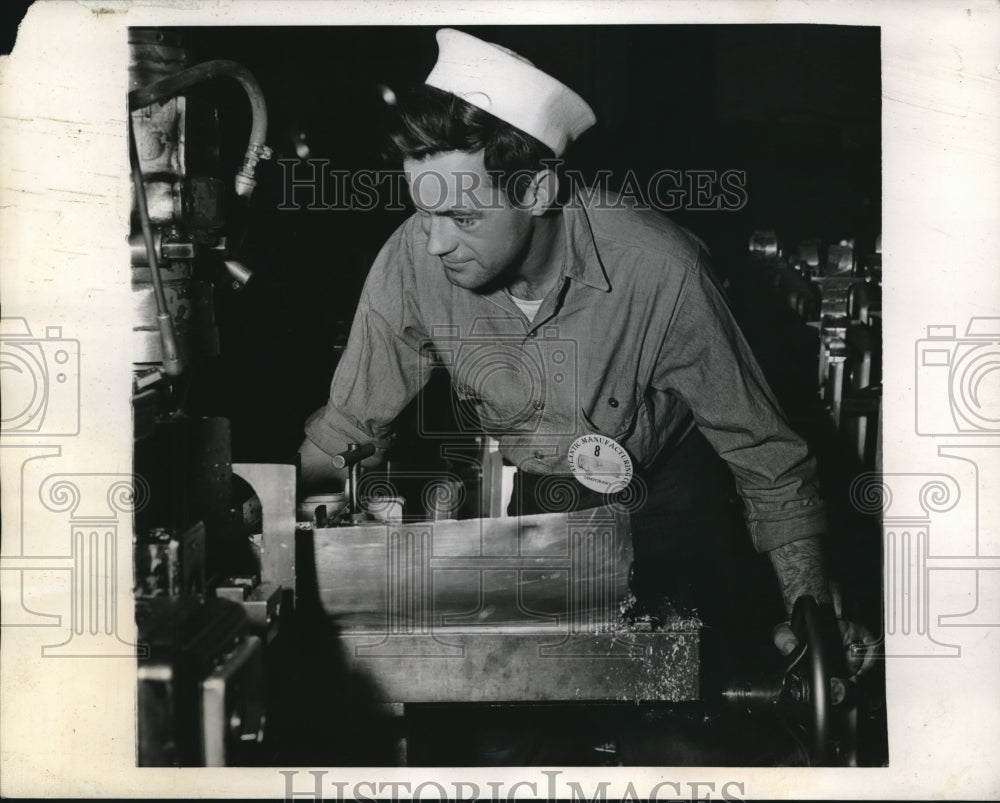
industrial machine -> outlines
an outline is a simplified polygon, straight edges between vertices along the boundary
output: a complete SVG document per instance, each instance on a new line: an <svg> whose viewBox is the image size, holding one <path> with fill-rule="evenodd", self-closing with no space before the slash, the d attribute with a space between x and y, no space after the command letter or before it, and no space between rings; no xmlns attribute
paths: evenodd
<svg viewBox="0 0 1000 803"><path fill-rule="evenodd" d="M276 636L282 589L267 567L260 567L260 544L248 539L260 520L259 503L234 485L227 421L190 415L184 404L198 365L220 353L213 303L214 281L247 282L249 274L236 257L245 208L254 189L256 162L266 157L267 108L254 78L237 63L213 61L191 66L179 36L163 29L130 30L129 156L133 182L133 221L130 239L134 322L132 345L135 470L152 488L150 504L136 513L134 540L135 599L140 642L146 646L138 665L138 764L143 765L221 765L247 762L263 739L266 720L263 652ZM246 152L234 181L219 178L217 114L210 102L187 96L192 87L221 78L234 79L246 92L254 115Z"/></svg>

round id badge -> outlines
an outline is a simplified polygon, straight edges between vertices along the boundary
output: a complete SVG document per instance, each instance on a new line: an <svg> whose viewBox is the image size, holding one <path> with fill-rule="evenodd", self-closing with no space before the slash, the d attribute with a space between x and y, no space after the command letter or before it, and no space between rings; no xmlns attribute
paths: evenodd
<svg viewBox="0 0 1000 803"><path fill-rule="evenodd" d="M633 476L633 468L632 461L626 450L614 439L603 435L593 434L582 436L573 442L568 451L568 460L571 471L577 480L589 489L608 494L620 492L628 486Z"/></svg>

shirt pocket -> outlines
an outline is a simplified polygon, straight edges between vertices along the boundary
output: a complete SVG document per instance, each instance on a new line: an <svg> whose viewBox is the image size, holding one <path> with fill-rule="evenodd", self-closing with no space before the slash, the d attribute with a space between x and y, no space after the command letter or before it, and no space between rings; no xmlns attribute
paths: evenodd
<svg viewBox="0 0 1000 803"><path fill-rule="evenodd" d="M589 408L580 408L582 426L590 433L603 435L622 443L630 438L636 431L641 405L632 395L606 395L597 399Z"/></svg>

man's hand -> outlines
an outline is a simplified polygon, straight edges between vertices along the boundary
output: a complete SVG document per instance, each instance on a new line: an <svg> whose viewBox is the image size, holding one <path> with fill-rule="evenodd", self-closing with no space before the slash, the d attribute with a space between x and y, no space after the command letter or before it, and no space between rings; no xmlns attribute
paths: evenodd
<svg viewBox="0 0 1000 803"><path fill-rule="evenodd" d="M838 618L837 623L840 630L845 651L848 677L860 676L869 671L876 661L878 652L876 640L866 627L848 620ZM787 621L774 627L773 640L776 647L782 655L788 655L798 646L799 642Z"/></svg>

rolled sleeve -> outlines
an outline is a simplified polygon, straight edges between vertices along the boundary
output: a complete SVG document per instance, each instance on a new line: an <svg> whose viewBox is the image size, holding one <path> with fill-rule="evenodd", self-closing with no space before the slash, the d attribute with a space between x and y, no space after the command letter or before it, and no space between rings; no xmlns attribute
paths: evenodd
<svg viewBox="0 0 1000 803"><path fill-rule="evenodd" d="M730 467L744 503L748 527L756 549L763 552L803 538L819 535L826 529L826 511L820 495L815 461L803 440L789 427L756 361L737 326L716 283L704 251L700 250L698 259L689 269L665 334L652 383L659 389L677 394L687 403L700 430Z"/></svg>
<svg viewBox="0 0 1000 803"><path fill-rule="evenodd" d="M366 280L352 326L347 345L333 376L329 401L307 419L305 435L327 454L334 454L346 448L346 443L372 443L382 450L388 448L394 421L427 381L432 363L423 348L427 336L416 306L413 266L408 244L409 220L387 242L378 255Z"/></svg>

